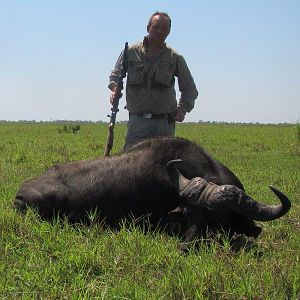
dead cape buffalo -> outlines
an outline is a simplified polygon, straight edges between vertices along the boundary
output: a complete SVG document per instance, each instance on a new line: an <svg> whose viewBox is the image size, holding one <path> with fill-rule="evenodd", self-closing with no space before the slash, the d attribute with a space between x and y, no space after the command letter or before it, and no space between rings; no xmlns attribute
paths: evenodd
<svg viewBox="0 0 300 300"><path fill-rule="evenodd" d="M243 191L243 186L237 177L225 166L216 160L200 146L183 138L162 137L143 141L117 156L78 161L55 165L39 177L23 183L17 193L14 203L15 207L23 211L29 206L36 207L41 216L48 220L58 213L69 217L70 221L82 220L87 216L87 212L97 209L105 219L106 225L118 225L121 218L131 215L138 217L148 215L149 224L165 227L170 218L170 212L177 208L182 208L189 211L191 205L198 209L194 209L192 214L186 214L187 218L192 218L187 222L186 235L186 241L192 240L199 231L199 224L203 227L213 228L220 227L228 228L232 233L240 233L249 236L257 237L262 230L253 220L266 221L276 219L288 211L290 204L289 200L279 191L274 190L282 203L277 206L266 206L253 201L236 200L232 202L232 197L225 197L222 205L209 205L209 201L202 207L203 201L190 200L186 201L184 196L180 195L182 187L178 187L171 167L166 167L168 162L175 159L181 159L183 163L178 164L176 168L188 180L198 177L217 185L232 185ZM204 192L201 199L208 197Z"/></svg>

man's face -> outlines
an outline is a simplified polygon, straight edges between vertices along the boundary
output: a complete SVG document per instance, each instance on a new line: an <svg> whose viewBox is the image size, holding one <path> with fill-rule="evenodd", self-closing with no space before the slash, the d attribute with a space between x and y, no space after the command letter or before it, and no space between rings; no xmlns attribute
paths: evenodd
<svg viewBox="0 0 300 300"><path fill-rule="evenodd" d="M149 34L149 38L152 42L159 43L163 43L169 34L170 30L169 24L169 20L168 18L164 16L157 15L152 18L152 21L150 27L148 24L147 29L147 30Z"/></svg>

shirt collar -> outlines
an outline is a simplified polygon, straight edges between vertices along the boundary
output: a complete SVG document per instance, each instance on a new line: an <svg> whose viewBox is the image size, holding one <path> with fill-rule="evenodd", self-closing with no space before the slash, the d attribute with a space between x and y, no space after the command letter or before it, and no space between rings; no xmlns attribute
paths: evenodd
<svg viewBox="0 0 300 300"><path fill-rule="evenodd" d="M144 55L146 55L148 44L149 43L148 38L148 34L146 37L145 35L142 43L142 47ZM164 44L162 48L159 52L159 55L156 56L159 56L166 48L167 47L165 41Z"/></svg>

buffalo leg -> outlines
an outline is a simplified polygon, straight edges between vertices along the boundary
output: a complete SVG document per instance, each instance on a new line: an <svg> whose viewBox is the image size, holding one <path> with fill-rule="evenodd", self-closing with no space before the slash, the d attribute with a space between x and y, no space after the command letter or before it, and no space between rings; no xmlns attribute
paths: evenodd
<svg viewBox="0 0 300 300"><path fill-rule="evenodd" d="M199 231L199 226L196 224L192 224L188 229L186 233L184 242L180 244L179 248L181 252L186 252L188 251L188 247L190 243L194 240L197 235Z"/></svg>

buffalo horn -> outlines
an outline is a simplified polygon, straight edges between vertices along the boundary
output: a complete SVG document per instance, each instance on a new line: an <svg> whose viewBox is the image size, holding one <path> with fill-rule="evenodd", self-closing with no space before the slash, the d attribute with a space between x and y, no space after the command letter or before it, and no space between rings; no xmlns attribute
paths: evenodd
<svg viewBox="0 0 300 300"><path fill-rule="evenodd" d="M179 194L190 182L190 180L184 177L179 171L176 167L175 165L182 162L182 160L180 159L176 159L169 161L167 164L167 171L173 185L176 189Z"/></svg>
<svg viewBox="0 0 300 300"><path fill-rule="evenodd" d="M286 195L271 185L270 188L282 203L278 205L267 205L257 202L240 189L232 185L223 185L225 186L212 187L211 192L207 194L207 198L205 198L205 206L215 210L227 209L228 210L244 216L250 219L258 221L268 221L277 219L286 214L291 209L291 203ZM167 170L173 184L175 186L178 193L182 192L192 180L189 180L182 175L175 165L183 160L178 159L169 161L167 165ZM196 190L188 192L191 197L202 192ZM216 193L212 193L213 189Z"/></svg>
<svg viewBox="0 0 300 300"><path fill-rule="evenodd" d="M242 197L244 201L241 202L246 204L246 210L245 211L247 216L248 216L254 220L261 221L268 221L277 219L284 215L289 211L291 207L291 203L287 196L273 186L270 186L270 188L280 200L282 204L276 205L265 205L257 202L247 195L242 191L240 192L244 195ZM248 205L249 208L247 208Z"/></svg>
<svg viewBox="0 0 300 300"><path fill-rule="evenodd" d="M253 199L249 196L243 191L236 187L231 185L220 186L221 194L215 199L210 199L206 202L214 205L214 209L218 210L222 209L226 209L237 213L246 217L253 220L260 221L267 221L274 220L281 217L288 212L291 206L290 200L280 191L274 187L270 186L270 188L276 195L280 200L282 204L276 205L266 205L258 202Z"/></svg>

